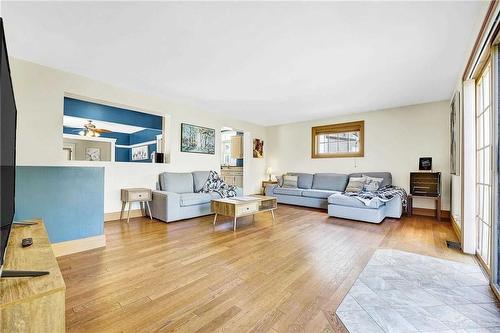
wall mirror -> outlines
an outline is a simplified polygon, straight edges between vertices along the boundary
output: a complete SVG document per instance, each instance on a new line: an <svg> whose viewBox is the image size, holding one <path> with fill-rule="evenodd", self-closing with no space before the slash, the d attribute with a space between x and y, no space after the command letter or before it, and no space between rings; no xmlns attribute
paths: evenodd
<svg viewBox="0 0 500 333"><path fill-rule="evenodd" d="M96 161L126 162L137 163L164 163L164 121L162 116L91 102L65 96L64 101L63 132L63 155L65 160Z"/></svg>

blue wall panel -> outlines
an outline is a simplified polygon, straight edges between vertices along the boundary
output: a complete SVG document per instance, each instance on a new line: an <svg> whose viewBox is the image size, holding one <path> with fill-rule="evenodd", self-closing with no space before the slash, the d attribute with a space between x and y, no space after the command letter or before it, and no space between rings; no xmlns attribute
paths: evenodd
<svg viewBox="0 0 500 333"><path fill-rule="evenodd" d="M100 104L83 101L66 97L64 99L64 115L78 117L117 123L130 125L154 129L162 130L162 117L146 113L129 110Z"/></svg>
<svg viewBox="0 0 500 333"><path fill-rule="evenodd" d="M103 234L104 230L104 168L96 167L59 167L17 166L16 171L16 209L15 220L19 220L35 218L43 218L51 242L59 242L84 238Z"/></svg>
<svg viewBox="0 0 500 333"><path fill-rule="evenodd" d="M118 162L130 162L130 148L124 148L116 147L115 150L115 161Z"/></svg>
<svg viewBox="0 0 500 333"><path fill-rule="evenodd" d="M162 134L162 131L158 130L150 129L146 129L130 134L130 145L142 143L150 141L156 141L156 136Z"/></svg>

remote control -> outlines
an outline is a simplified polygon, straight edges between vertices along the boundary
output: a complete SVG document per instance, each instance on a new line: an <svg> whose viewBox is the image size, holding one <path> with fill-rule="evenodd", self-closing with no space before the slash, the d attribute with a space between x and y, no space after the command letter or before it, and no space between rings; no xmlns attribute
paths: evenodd
<svg viewBox="0 0 500 333"><path fill-rule="evenodd" d="M32 245L33 243L33 242L32 238L26 238L22 240L22 247L27 247Z"/></svg>

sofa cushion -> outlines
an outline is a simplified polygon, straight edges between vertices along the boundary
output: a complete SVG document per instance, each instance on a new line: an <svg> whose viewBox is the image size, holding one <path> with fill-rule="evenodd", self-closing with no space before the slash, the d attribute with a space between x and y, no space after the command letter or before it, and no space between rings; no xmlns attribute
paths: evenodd
<svg viewBox="0 0 500 333"><path fill-rule="evenodd" d="M348 178L347 174L327 173L314 173L312 188L321 190L340 191L344 191L347 184Z"/></svg>
<svg viewBox="0 0 500 333"><path fill-rule="evenodd" d="M316 198L326 199L331 195L341 193L338 191L322 190L314 189L311 189L307 190L303 190L302 195L303 197L307 197Z"/></svg>
<svg viewBox="0 0 500 333"><path fill-rule="evenodd" d="M160 174L160 182L161 190L169 192L182 193L193 193L193 173L179 173L165 172Z"/></svg>
<svg viewBox="0 0 500 333"><path fill-rule="evenodd" d="M208 203L212 200L212 196L208 193L183 193L181 194L180 195L180 205L181 207L197 205Z"/></svg>
<svg viewBox="0 0 500 333"><path fill-rule="evenodd" d="M201 191L207 180L209 175L209 171L194 171L193 173L192 171L194 186L194 192L198 192Z"/></svg>
<svg viewBox="0 0 500 333"><path fill-rule="evenodd" d="M328 203L343 206L355 207L364 208L370 208L375 209L380 207L384 205L386 203L384 203L377 198L372 199L369 205L366 205L355 197L348 196L341 194L334 194L329 197L328 198Z"/></svg>
<svg viewBox="0 0 500 333"><path fill-rule="evenodd" d="M286 188L279 187L275 188L273 193L276 194L286 195L301 196L303 191L302 189L296 188Z"/></svg>
<svg viewBox="0 0 500 333"><path fill-rule="evenodd" d="M389 185L392 185L392 174L389 172L365 172L361 173L353 173L348 176L351 177L362 177L363 175L371 177L379 178L383 178L383 183L379 186L382 187Z"/></svg>
<svg viewBox="0 0 500 333"><path fill-rule="evenodd" d="M298 176L298 188L305 189L310 189L312 188L313 180L313 174L303 173L296 173L288 172L287 175L296 176Z"/></svg>

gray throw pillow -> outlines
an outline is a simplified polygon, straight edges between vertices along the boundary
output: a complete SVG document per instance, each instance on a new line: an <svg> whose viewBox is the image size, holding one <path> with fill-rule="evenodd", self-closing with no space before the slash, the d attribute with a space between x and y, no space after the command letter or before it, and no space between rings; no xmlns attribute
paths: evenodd
<svg viewBox="0 0 500 333"><path fill-rule="evenodd" d="M283 185L283 176L276 176L277 185L280 187L284 186Z"/></svg>
<svg viewBox="0 0 500 333"><path fill-rule="evenodd" d="M346 188L345 192L349 192L358 193L362 191L364 187L366 181L366 177L350 177L349 180L348 184Z"/></svg>
<svg viewBox="0 0 500 333"><path fill-rule="evenodd" d="M383 181L383 178L379 178L371 177L363 175L366 179L364 186L364 190L366 191L373 192L378 190Z"/></svg>
<svg viewBox="0 0 500 333"><path fill-rule="evenodd" d="M282 187L285 188L297 188L298 186L298 176L294 176L284 175L283 178L283 183Z"/></svg>

